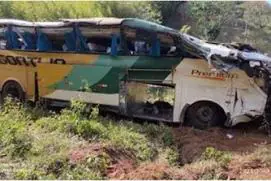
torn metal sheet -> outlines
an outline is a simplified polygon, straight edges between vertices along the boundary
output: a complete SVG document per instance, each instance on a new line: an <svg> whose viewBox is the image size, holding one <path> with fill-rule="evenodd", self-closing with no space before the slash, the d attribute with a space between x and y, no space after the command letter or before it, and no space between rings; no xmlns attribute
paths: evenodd
<svg viewBox="0 0 271 181"><path fill-rule="evenodd" d="M201 57L206 59L210 65L214 67L219 70L228 71L235 67L239 67L240 64L245 61L249 62L254 61L264 63L271 63L271 57L265 55L249 45L245 44L222 44L209 43L187 34L181 34L182 42L185 50L195 56Z"/></svg>
<svg viewBox="0 0 271 181"><path fill-rule="evenodd" d="M268 122L268 126L271 131L271 92L271 57L267 56L268 55L262 53L255 48L250 45L246 44L238 43L212 43L204 41L190 35L186 34L180 34L182 44L184 51L196 57L202 58L208 61L209 66L213 71L224 72L228 72L234 68L238 68L245 71L248 76L252 78L257 86L264 91L267 96L266 103L263 116L266 125ZM236 116L231 120L231 124L236 124L240 122L246 122L252 118L249 118L255 114L249 110L245 110L243 115Z"/></svg>

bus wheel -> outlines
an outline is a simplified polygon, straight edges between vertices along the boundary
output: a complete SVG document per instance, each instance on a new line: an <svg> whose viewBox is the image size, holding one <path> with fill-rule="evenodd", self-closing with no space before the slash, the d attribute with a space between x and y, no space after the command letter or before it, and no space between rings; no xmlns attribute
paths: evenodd
<svg viewBox="0 0 271 181"><path fill-rule="evenodd" d="M187 125L192 126L199 129L206 129L210 127L217 126L222 126L226 118L226 117L223 110L219 106L214 103L203 101L204 102L200 102L193 104L188 108L186 120Z"/></svg>
<svg viewBox="0 0 271 181"><path fill-rule="evenodd" d="M13 81L7 81L9 82L5 83L2 89L2 94L1 92L2 99L2 103L5 98L10 97L13 99L18 100L22 102L24 101L24 92L20 85L17 82Z"/></svg>

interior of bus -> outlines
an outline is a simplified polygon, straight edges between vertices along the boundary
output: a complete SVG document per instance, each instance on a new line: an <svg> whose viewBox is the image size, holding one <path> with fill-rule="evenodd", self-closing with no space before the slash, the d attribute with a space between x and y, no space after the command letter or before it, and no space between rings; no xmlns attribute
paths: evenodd
<svg viewBox="0 0 271 181"><path fill-rule="evenodd" d="M131 22L117 24L108 22L104 24L95 24L91 21L82 21L64 20L66 21L52 22L37 22L33 23L29 22L25 24L15 23L0 22L0 49L11 49L29 51L56 52L96 53L101 54L140 56L178 56L180 51L179 52L178 34L172 30L173 34L169 31L157 31L156 27L155 29L146 28L148 23L144 22L147 25L136 27L132 26Z"/></svg>

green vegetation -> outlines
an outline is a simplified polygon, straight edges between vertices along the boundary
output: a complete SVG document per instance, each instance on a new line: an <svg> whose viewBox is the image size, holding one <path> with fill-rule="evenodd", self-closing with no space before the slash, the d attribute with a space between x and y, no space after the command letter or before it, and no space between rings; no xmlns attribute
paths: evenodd
<svg viewBox="0 0 271 181"><path fill-rule="evenodd" d="M229 153L222 151L216 150L215 148L211 147L207 147L203 153L202 156L204 161L205 160L213 160L219 163L223 166L225 166L231 161L231 157L230 153Z"/></svg>
<svg viewBox="0 0 271 181"><path fill-rule="evenodd" d="M106 178L106 171L113 158L105 150L116 148L132 155L137 164L155 159L161 153L171 148L173 141L173 137L168 127L160 125L149 124L145 123L144 126L131 122L125 121L115 122L98 116L98 108L94 108L90 114L85 113L86 104L76 101L72 101L72 107L65 109L59 114L38 110L43 113L38 116L29 108L18 103L14 103L9 100L7 100L0 113L0 145L1 161L0 168L9 171L5 178L14 179L102 179ZM90 153L82 153L86 154L84 159L74 163L73 164L72 159L73 150L77 150L82 151L81 146L89 146L89 150L95 144L103 145L99 153L93 155ZM168 160L172 163L173 159L171 155ZM17 165L15 170L12 164Z"/></svg>
<svg viewBox="0 0 271 181"><path fill-rule="evenodd" d="M90 113L86 113L86 105L77 101L72 101L71 107L63 110L58 114L35 108L31 108L27 106L7 100L0 112L0 179L106 179L110 178L143 179L214 179L241 178L265 178L269 175L241 175L248 169L258 169L258 172L270 167L271 156L270 145L264 145L260 146L251 153L241 154L228 151L221 151L214 147L208 147L207 143L204 147L190 146L193 142L187 142L179 143L178 139L195 139L195 133L199 134L203 131L196 132L192 129L188 132L183 129L177 131L184 131L184 137L176 136L173 128L163 125L158 125L147 123L140 124L129 121L115 121L99 116L97 107L93 108ZM191 163L182 161L192 155L194 155ZM244 136L244 140L249 139ZM188 152L184 151L189 148Z"/></svg>

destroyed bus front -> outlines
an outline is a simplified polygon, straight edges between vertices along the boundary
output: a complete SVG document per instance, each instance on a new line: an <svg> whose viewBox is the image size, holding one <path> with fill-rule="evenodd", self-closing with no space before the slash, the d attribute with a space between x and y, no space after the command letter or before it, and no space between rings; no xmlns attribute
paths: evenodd
<svg viewBox="0 0 271 181"><path fill-rule="evenodd" d="M269 78L270 72L268 66L269 62L271 62L271 58L259 52L249 45L241 44L220 44L208 43L186 34L182 34L181 36L183 48L191 55L197 58L188 60L184 59L177 68L175 73L175 77L181 77L178 81L185 86L182 87L182 97L184 97L186 104L192 104L196 101L210 101L215 103L221 107L227 116L227 119L225 123L226 126L233 126L239 123L251 121L261 117L268 120L268 104L267 100L269 93Z"/></svg>

